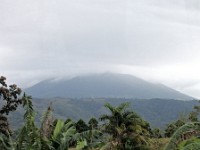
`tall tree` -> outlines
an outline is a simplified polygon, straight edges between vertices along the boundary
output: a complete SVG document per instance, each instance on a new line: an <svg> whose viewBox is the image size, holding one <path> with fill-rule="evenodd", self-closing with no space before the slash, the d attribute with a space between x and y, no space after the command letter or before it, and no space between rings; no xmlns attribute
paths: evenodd
<svg viewBox="0 0 200 150"><path fill-rule="evenodd" d="M27 95L25 93L22 99L23 106L25 110L24 118L25 122L24 125L21 130L18 136L17 141L16 149L25 149L29 150L34 149L41 149L42 145L41 146L41 141L39 129L37 127L35 123L35 112L33 108L33 105L31 99L33 99L29 96L25 96Z"/></svg>
<svg viewBox="0 0 200 150"><path fill-rule="evenodd" d="M88 121L89 129L92 130L93 129L97 129L98 125L98 122L96 118L92 118Z"/></svg>
<svg viewBox="0 0 200 150"><path fill-rule="evenodd" d="M75 125L76 127L77 132L79 132L80 133L88 130L88 125L81 119L77 121Z"/></svg>
<svg viewBox="0 0 200 150"><path fill-rule="evenodd" d="M190 113L188 118L191 122L195 122L200 121L198 119L200 111L200 106L195 105L193 108L194 110L191 112ZM200 101L199 100L199 102L200 102Z"/></svg>
<svg viewBox="0 0 200 150"><path fill-rule="evenodd" d="M172 124L168 124L166 129L165 130L165 137L171 137L174 133L175 131L186 123L184 120L179 119L175 122L170 123Z"/></svg>
<svg viewBox="0 0 200 150"><path fill-rule="evenodd" d="M128 108L130 104L128 103L123 103L116 107L111 106L108 102L107 104L106 102L105 107L109 109L110 113L111 114L106 114L101 116L99 120L104 121L103 128L103 132L104 132L112 137L109 139L109 143L104 147L111 147L114 149L126 150L131 149L136 149L142 147L142 145L147 145L147 137L149 134L147 130L146 130L148 125L139 115L132 111L126 109Z"/></svg>
<svg viewBox="0 0 200 150"><path fill-rule="evenodd" d="M0 98L2 107L0 109L0 133L5 134L3 135L9 136L11 132L7 118L7 116L11 111L15 111L17 109L18 105L22 103L22 101L19 97L21 93L21 89L17 87L16 83L9 86L7 86L6 82L6 78L2 76L0 78Z"/></svg>

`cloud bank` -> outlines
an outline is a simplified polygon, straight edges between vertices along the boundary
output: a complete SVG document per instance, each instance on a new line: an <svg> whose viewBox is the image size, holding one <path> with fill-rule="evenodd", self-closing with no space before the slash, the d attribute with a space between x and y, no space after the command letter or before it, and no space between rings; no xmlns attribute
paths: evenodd
<svg viewBox="0 0 200 150"><path fill-rule="evenodd" d="M166 1L152 0L72 0L21 0L17 1L0 1L0 70L2 74L8 77L11 82L15 82L24 87L29 86L41 80L52 77L62 77L78 75L88 73L99 73L108 71L113 72L132 74L154 82L161 82L171 87L191 95L200 97L200 72L198 67L200 64L200 42L200 2L197 0L170 0Z"/></svg>

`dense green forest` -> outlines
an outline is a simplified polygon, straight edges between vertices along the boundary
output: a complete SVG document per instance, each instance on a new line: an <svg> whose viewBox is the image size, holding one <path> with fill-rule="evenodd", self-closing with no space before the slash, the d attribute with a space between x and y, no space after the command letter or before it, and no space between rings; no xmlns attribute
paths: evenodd
<svg viewBox="0 0 200 150"><path fill-rule="evenodd" d="M143 99L107 98L61 98L58 97L54 98L34 98L33 96L32 102L33 106L37 113L36 118L36 123L38 126L47 106L51 103L54 110L54 117L59 118L65 120L66 118L70 118L75 121L82 119L87 123L92 117L97 118L104 114L109 113L109 111L103 106L107 102L114 106L117 106L125 102L129 102L130 106L129 108L133 110L139 114L142 118L148 122L152 128L156 128L165 129L167 124L175 121L180 118L185 117L192 111L194 106L199 104L197 100L186 101L171 99ZM22 126L24 110L21 104L14 113L10 113L8 117L10 124L12 129L16 129Z"/></svg>
<svg viewBox="0 0 200 150"><path fill-rule="evenodd" d="M130 106L129 108L133 110L139 114L144 120L148 121L151 127L156 127L162 129L166 128L166 125L177 120L179 118L184 116L185 117L193 110L194 105L198 105L198 101L196 100L184 101L180 100L168 99L135 99L129 98L131 99L123 98L77 98L79 99L71 98L50 98L46 99L42 98L35 98L33 97L32 101L35 109L37 110L37 114L36 118L37 122L40 122L40 119L44 111L51 102L54 109L54 117L63 119L70 118L76 121L82 119L87 122L93 117L98 118L102 115L110 112L103 106L107 102L114 106L120 105L122 103L126 102L130 102ZM9 114L9 118L12 128L18 128L23 121L23 113L24 113L23 109L20 105L15 113Z"/></svg>
<svg viewBox="0 0 200 150"><path fill-rule="evenodd" d="M4 150L68 150L82 149L84 150L163 150L174 150L178 149L183 150L189 150L191 149L196 150L200 149L200 141L199 137L200 131L200 124L198 117L200 110L200 106L195 105L193 110L189 114L188 116L183 116L167 125L163 131L157 128L152 128L150 124L139 115L134 109L130 107L130 103L121 103L117 105L113 105L107 102L104 103L104 107L107 111L98 118L92 117L86 122L82 119L77 120L73 120L69 117L64 119L60 119L54 116L54 108L52 104L47 105L45 113L42 115L40 124L36 124L37 108L34 107L31 96L27 96L26 93L22 94L22 90L14 84L9 86L6 83L6 77L0 77L0 99L2 102L2 107L0 107L0 148ZM14 114L19 107L17 106L22 106L23 110L23 122L19 127L19 128L12 131L8 120L8 114Z"/></svg>

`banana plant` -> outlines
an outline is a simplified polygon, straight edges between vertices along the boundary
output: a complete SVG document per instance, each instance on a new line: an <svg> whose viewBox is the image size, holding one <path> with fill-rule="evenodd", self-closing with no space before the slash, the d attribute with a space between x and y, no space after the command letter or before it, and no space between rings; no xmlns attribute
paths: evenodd
<svg viewBox="0 0 200 150"><path fill-rule="evenodd" d="M72 122L71 121L65 124L66 123L62 120L58 120L53 131L53 133L51 139L50 139L52 143L52 146L57 150L68 150L69 146L69 142L72 140L74 135L75 135L76 131L75 127L74 127Z"/></svg>
<svg viewBox="0 0 200 150"><path fill-rule="evenodd" d="M174 149L172 150L178 149L179 144L183 141L182 136L183 134L187 132L194 131L200 132L200 122L190 122L192 123L188 123L179 128L173 135L170 140L168 144L166 145L165 150L170 150ZM192 142L194 143L190 143L184 146L182 149L186 150L190 150L191 148L195 150L196 149L200 149L200 145L199 142Z"/></svg>

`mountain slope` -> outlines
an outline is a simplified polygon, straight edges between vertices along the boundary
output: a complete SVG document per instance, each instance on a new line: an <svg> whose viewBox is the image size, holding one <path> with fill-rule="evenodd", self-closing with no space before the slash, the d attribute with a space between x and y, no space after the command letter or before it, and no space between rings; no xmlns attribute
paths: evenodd
<svg viewBox="0 0 200 150"><path fill-rule="evenodd" d="M96 99L92 98L78 99L60 98L42 99L37 99L33 99L34 108L37 112L37 116L36 119L38 123L41 121L40 119L43 115L49 104L52 102L55 118L60 118L66 120L68 117L76 121L81 118L87 121L93 117L99 118L101 115L109 113L109 112L104 106L105 103L108 102L115 106L119 105L121 103L126 102L130 102L130 109L136 112L144 119L149 122L152 127L158 127L164 129L166 125L176 120L181 117L182 119L183 117L187 118L188 113L192 111L194 106L199 104L199 102L194 100L189 101L185 101L168 99L147 99L143 100L139 99L126 99L116 98ZM10 122L12 127L16 128L20 126L23 122L23 114L24 112L22 108L19 108L17 111L10 114Z"/></svg>
<svg viewBox="0 0 200 150"><path fill-rule="evenodd" d="M160 84L153 84L138 78L134 76L128 75L120 74L104 73L106 74L94 75L76 77L68 80L61 80L57 81L53 80L46 80L39 83L25 90L26 92L34 97L44 98L57 97L57 96L62 97L82 98L83 97L112 97L139 98L149 99L152 98L163 98L174 99L189 100L194 98L188 96L177 91Z"/></svg>

